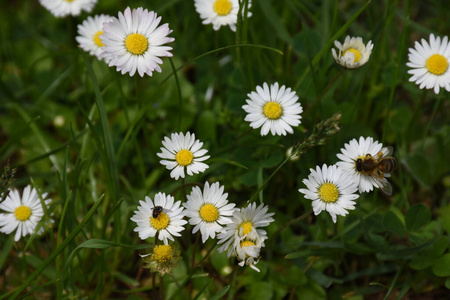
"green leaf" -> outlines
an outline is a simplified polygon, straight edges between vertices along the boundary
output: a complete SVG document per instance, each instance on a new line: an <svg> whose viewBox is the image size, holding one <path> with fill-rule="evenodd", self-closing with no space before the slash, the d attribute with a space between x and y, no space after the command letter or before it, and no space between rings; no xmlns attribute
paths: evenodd
<svg viewBox="0 0 450 300"><path fill-rule="evenodd" d="M430 222L431 222L431 213L429 209L429 208L424 205L419 203L419 204L414 205L410 208L406 214L405 218L406 228L410 231L414 231L419 229Z"/></svg>
<svg viewBox="0 0 450 300"><path fill-rule="evenodd" d="M450 253L447 253L434 261L432 268L433 273L437 276L441 277L445 277L450 276Z"/></svg>
<svg viewBox="0 0 450 300"><path fill-rule="evenodd" d="M447 216L450 216L450 205L447 205L439 210L440 220L444 229L448 232L446 233L450 233L450 218Z"/></svg>
<svg viewBox="0 0 450 300"><path fill-rule="evenodd" d="M222 289L214 296L209 299L211 300L218 300L222 298L228 291L230 289L230 285L227 286Z"/></svg>
<svg viewBox="0 0 450 300"><path fill-rule="evenodd" d="M406 232L404 224L401 221L397 216L397 215L390 211L388 211L383 217L383 226L389 231L399 236L404 236Z"/></svg>

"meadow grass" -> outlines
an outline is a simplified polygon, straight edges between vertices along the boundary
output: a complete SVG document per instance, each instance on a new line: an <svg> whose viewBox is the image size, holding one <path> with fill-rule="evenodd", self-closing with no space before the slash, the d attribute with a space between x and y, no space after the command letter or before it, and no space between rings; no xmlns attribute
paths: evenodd
<svg viewBox="0 0 450 300"><path fill-rule="evenodd" d="M343 299L444 299L450 288L449 220L450 208L450 133L448 92L443 88L439 94L408 81L408 48L431 33L442 37L450 31L448 20L450 9L446 1L252 1L250 18L239 19L235 33L226 26L215 32L211 25L203 25L192 0L100 1L91 12L75 17L56 18L36 1L3 3L0 21L0 163L4 168L2 184L20 189L30 184L49 194L52 201L39 225L46 229L43 235L32 234L15 243L13 234L0 234L0 299ZM161 276L144 268L140 257L154 244L156 239L141 240L133 230L137 224L130 219L143 197L163 192L185 202L193 186L202 186L206 181L224 184L230 202L244 208L249 200L268 205L276 220L267 227L268 236L258 264L259 273L247 267L239 267L235 258L217 252L217 239L200 243L200 233L193 234L189 224L176 241L183 258L171 275ZM122 75L113 68L82 51L76 44L77 26L90 15L105 13L115 16L128 6L146 8L157 12L173 31L173 58L163 58L162 72L145 77ZM394 191L390 197L378 190L360 195L356 208L334 223L326 212L315 216L309 201L297 190L305 187L302 182L316 165L332 165L338 161L336 155L352 138L371 137L394 149L399 166L389 179ZM259 130L250 128L242 108L249 93L264 83L278 82L295 90L303 107L302 123L286 136L261 136ZM194 132L211 157L206 172L178 180L171 178L157 155L164 137L176 132ZM365 43L372 39L374 48L367 64L355 70L345 70L336 63L331 54L334 40L343 41L346 35L362 37ZM319 123L333 117L339 120L339 130L317 128ZM302 151L299 160L291 160L286 151L293 146Z"/></svg>

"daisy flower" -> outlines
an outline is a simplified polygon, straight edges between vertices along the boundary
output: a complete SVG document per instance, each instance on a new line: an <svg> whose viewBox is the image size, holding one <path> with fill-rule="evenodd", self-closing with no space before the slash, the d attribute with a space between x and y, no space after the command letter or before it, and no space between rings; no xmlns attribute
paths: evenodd
<svg viewBox="0 0 450 300"><path fill-rule="evenodd" d="M312 204L314 214L317 215L325 210L330 214L334 223L336 223L336 216L339 215L344 216L348 214L348 210L353 210L355 207L355 201L359 196L358 194L354 194L357 190L357 184L349 174L337 166L335 165L327 167L325 163L321 168L317 165L316 170L310 169L310 174L307 179L303 179L303 183L306 185L307 189L299 189L299 192L303 193L305 198L313 201Z"/></svg>
<svg viewBox="0 0 450 300"><path fill-rule="evenodd" d="M80 15L81 11L91 12L94 6L97 2L97 0L39 0L42 6L43 6L48 10L56 17L64 17L69 15L76 16Z"/></svg>
<svg viewBox="0 0 450 300"><path fill-rule="evenodd" d="M358 68L365 64L369 59L373 48L373 44L370 40L365 46L361 37L354 37L346 36L343 46L338 40L334 42L339 52L337 53L336 49L332 48L332 54L338 64L348 69L353 69Z"/></svg>
<svg viewBox="0 0 450 300"><path fill-rule="evenodd" d="M384 171L392 171L395 167L395 159L388 156L392 153L392 147L383 147L383 145L377 141L373 141L372 137L365 138L360 137L359 142L355 139L352 140L341 149L341 153L337 154L337 156L341 161L337 162L337 165L350 174L358 185L359 192L368 192L373 190L373 187L380 188L388 195L392 194L392 189L390 184L385 177L390 177L390 172L381 172ZM377 163L384 159L387 159L386 163L389 164L384 168L379 169Z"/></svg>
<svg viewBox="0 0 450 300"><path fill-rule="evenodd" d="M16 230L14 238L16 242L21 238L34 232L39 221L43 218L44 212L39 196L36 190L29 185L24 188L22 196L21 198L17 190L11 190L4 201L0 203L0 209L7 213L0 213L0 232L9 234ZM40 196L45 200L43 201L47 207L51 201L51 199L45 199L48 193L44 193ZM40 234L45 230L42 226L37 233Z"/></svg>
<svg viewBox="0 0 450 300"><path fill-rule="evenodd" d="M440 88L444 88L448 91L450 91L450 71L449 67L450 57L450 43L447 36L442 39L431 34L430 35L429 43L424 39L420 40L423 43L415 42L415 48L409 48L409 53L408 55L409 61L406 66L413 68L407 71L413 76L408 80L419 85L421 89L425 88L430 89L434 89L435 94L439 93Z"/></svg>
<svg viewBox="0 0 450 300"><path fill-rule="evenodd" d="M104 45L99 37L99 36L103 34L103 24L111 21L112 17L111 16L100 14L102 15L96 15L93 17L88 17L83 23L78 25L78 35L76 39L82 49L90 54L95 56L99 59L101 59L100 55L103 51L102 48Z"/></svg>
<svg viewBox="0 0 450 300"><path fill-rule="evenodd" d="M295 92L290 89L285 87L284 84L280 89L278 82L269 87L267 83L263 83L263 87L257 86L256 88L256 92L252 92L247 95L250 99L246 100L247 104L241 107L248 113L244 120L250 122L250 126L255 129L261 127L261 135L264 136L270 131L272 135L286 135L286 133L293 133L293 130L291 126L298 126L301 122L301 114L303 110L301 105L298 101L297 103L298 97Z"/></svg>
<svg viewBox="0 0 450 300"><path fill-rule="evenodd" d="M159 193L155 195L154 202L147 195L145 198L145 202L140 200L140 206L137 207L138 210L133 212L135 213L130 219L138 224L134 231L138 233L140 238L144 240L150 237L154 237L158 233L158 239L163 241L167 245L169 239L173 241L173 236L181 236L180 232L184 230L183 226L188 222L183 219L184 215L183 211L184 207L180 207L181 201L174 202L174 197L167 195L164 193Z"/></svg>
<svg viewBox="0 0 450 300"><path fill-rule="evenodd" d="M260 228L268 226L268 225L275 220L272 217L275 213L267 213L268 207L261 203L257 208L255 203L251 203L245 208L235 211L233 215L232 223L227 224L223 231L218 236L218 244L223 244L218 250L218 252L222 252L228 249L228 256L229 258L237 246L236 245L246 240L254 241L259 238L267 238L267 232Z"/></svg>
<svg viewBox="0 0 450 300"><path fill-rule="evenodd" d="M144 266L142 267L150 269L151 272L159 272L162 276L165 274L171 274L173 270L178 264L182 258L180 255L180 250L177 250L176 245L175 244L171 245L156 245L151 249L151 253L145 255L141 255L142 259L143 257Z"/></svg>
<svg viewBox="0 0 450 300"><path fill-rule="evenodd" d="M203 244L210 237L215 239L215 235L222 230L222 226L232 222L231 217L233 214L235 204L228 204L227 193L223 193L224 189L224 186L220 186L218 181L210 186L208 182L206 182L204 187L203 194L199 187L194 187L190 195L187 196L188 201L183 204L186 209L185 212L186 216L190 218L189 223L196 226L192 229L194 234L200 229Z"/></svg>
<svg viewBox="0 0 450 300"><path fill-rule="evenodd" d="M109 61L109 66L115 66L117 71L121 71L122 74L128 73L132 77L137 71L142 78L146 74L152 77L153 71L161 72L160 64L162 64L160 57L172 57L173 55L169 52L173 48L163 45L174 41L175 39L167 36L173 31L170 30L167 23L159 26L161 19L155 12L140 7L132 10L128 7L123 14L119 12L118 18L113 18L111 22L104 24L103 30L103 34L99 36L104 45L103 50L102 57Z"/></svg>
<svg viewBox="0 0 450 300"><path fill-rule="evenodd" d="M267 237L261 237L257 236L255 240L246 239L242 241L236 243L234 250L234 255L241 261L237 264L242 267L245 265L251 266L250 267L259 273L261 271L255 266L259 261L261 248L264 246L264 241Z"/></svg>
<svg viewBox="0 0 450 300"><path fill-rule="evenodd" d="M180 177L185 178L185 168L188 175L198 174L205 171L209 166L202 162L210 157L209 155L204 155L209 151L202 149L203 143L198 140L195 140L195 134L191 134L188 131L186 135L180 132L181 133L172 133L171 138L165 137L162 143L164 147L160 148L162 152L157 154L160 158L164 158L159 162L163 165L165 165L168 170L172 170L170 176L176 180Z"/></svg>
<svg viewBox="0 0 450 300"><path fill-rule="evenodd" d="M232 31L236 31L237 16L239 11L239 0L195 0L195 6L196 10L200 15L201 19L203 19L203 24L213 24L213 29L217 31L222 26L228 25ZM249 17L252 15L249 11L246 16ZM251 1L249 1L248 8L250 9L251 5Z"/></svg>

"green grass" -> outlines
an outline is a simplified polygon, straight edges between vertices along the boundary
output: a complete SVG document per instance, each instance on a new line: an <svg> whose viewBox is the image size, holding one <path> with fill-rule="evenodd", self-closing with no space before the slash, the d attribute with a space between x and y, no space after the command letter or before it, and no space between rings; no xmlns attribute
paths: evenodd
<svg viewBox="0 0 450 300"><path fill-rule="evenodd" d="M450 210L450 119L448 93L442 89L437 95L408 81L408 48L431 33L442 37L450 31L448 16L450 12L446 1L273 1L265 0L253 1L250 18L239 21L236 34L226 27L216 31L202 23L192 1L99 1L91 15L105 13L115 16L129 5L156 11L173 31L173 59L163 58L162 73L144 77L123 75L76 47L76 26L90 15L84 12L80 17L55 18L36 1L6 2L0 14L0 165L9 164L17 170L12 185L20 190L31 183L48 193L52 201L44 219L52 218L56 222L41 235L28 236L15 243L13 235L0 234L0 298L53 299L59 298L80 299L283 299L396 299L406 298L443 299L450 288L449 220ZM222 183L231 202L242 208L249 200L266 203L276 219L267 229L269 238L261 252L260 273L238 266L236 260L216 251L215 239L202 244L189 225L177 241L183 259L171 276L160 277L144 269L140 257L155 240L142 241L133 230L136 224L129 219L141 200L162 191L184 201L184 192L206 181ZM334 224L326 212L314 217L310 202L298 192L312 167L337 162L336 154L350 139L368 136L394 148L399 167L390 178L394 191L390 197L378 191L363 194L358 200L357 208ZM264 82L282 84L295 89L303 107L302 122L290 136L262 136L244 121L245 113L242 107L248 94ZM164 135L192 131L211 155L205 173L174 181L157 157ZM335 40L343 41L346 35L359 36L375 45L369 62L358 70L344 71L335 63L330 50ZM336 113L341 113L340 131L330 136L326 144L309 149L296 161L286 160L286 150L309 137L316 124ZM213 89L211 101L204 98L208 88ZM64 118L64 125L56 125L55 117Z"/></svg>

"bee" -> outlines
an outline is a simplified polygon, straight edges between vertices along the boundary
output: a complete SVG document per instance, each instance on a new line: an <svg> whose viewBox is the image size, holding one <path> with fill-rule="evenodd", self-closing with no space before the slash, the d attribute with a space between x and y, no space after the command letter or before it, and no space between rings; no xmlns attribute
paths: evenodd
<svg viewBox="0 0 450 300"><path fill-rule="evenodd" d="M158 218L161 213L162 211L163 213L163 208L160 206L155 206L152 211L152 217L154 218Z"/></svg>
<svg viewBox="0 0 450 300"><path fill-rule="evenodd" d="M396 169L397 165L396 159L393 157L388 155L392 153L392 147L388 147L387 151L384 154L381 150L375 157L368 153L364 158L358 158L355 162L356 170L364 175L371 176L375 181L383 192L388 195L392 195L392 188L390 183L386 180L385 176L387 177L391 175L384 175L390 173Z"/></svg>

